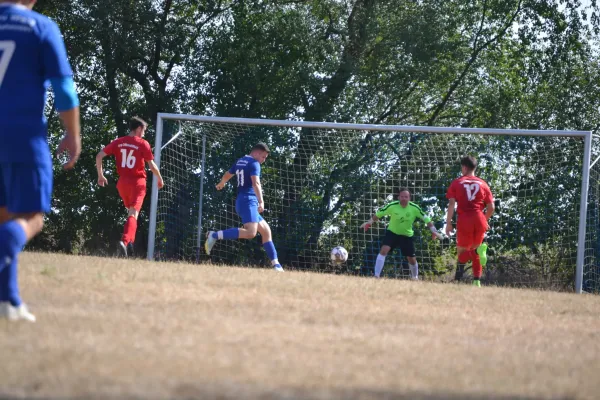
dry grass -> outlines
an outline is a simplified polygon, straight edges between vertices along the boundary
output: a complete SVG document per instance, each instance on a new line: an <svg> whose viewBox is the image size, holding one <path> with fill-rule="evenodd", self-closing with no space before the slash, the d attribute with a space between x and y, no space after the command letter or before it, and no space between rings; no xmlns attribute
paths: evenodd
<svg viewBox="0 0 600 400"><path fill-rule="evenodd" d="M281 274L272 271L29 253L21 257L20 279L23 295L38 318L37 324L0 322L0 398L99 398L332 399L441 399L570 398L592 399L600 397L600 296L495 288L478 289L466 286L288 272Z"/></svg>

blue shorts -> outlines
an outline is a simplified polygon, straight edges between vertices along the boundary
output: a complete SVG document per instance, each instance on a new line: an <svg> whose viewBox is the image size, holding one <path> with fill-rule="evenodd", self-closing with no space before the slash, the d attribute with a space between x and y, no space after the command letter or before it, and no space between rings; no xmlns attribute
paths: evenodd
<svg viewBox="0 0 600 400"><path fill-rule="evenodd" d="M52 164L45 165L30 163L12 163L0 162L0 207L6 207L9 213L25 213L42 212L47 213L50 211L53 183Z"/></svg>
<svg viewBox="0 0 600 400"><path fill-rule="evenodd" d="M240 217L242 219L242 223L245 224L250 222L254 222L258 223L263 220L262 216L258 213L258 201L256 197L248 197L238 196L236 200L236 212Z"/></svg>

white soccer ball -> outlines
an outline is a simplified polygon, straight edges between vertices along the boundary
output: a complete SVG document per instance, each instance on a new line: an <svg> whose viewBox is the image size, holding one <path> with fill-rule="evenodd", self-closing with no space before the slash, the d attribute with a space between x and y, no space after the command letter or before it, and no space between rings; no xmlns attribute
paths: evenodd
<svg viewBox="0 0 600 400"><path fill-rule="evenodd" d="M348 257L348 252L344 247L340 246L337 246L332 249L330 254L331 262L336 265L338 265L342 264L347 261Z"/></svg>

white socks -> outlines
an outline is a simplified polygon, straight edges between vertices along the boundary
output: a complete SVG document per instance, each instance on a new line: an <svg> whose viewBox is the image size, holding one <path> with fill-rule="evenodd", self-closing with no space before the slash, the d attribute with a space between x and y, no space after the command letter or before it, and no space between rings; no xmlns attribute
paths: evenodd
<svg viewBox="0 0 600 400"><path fill-rule="evenodd" d="M380 277L380 275L383 269L386 257L380 254L377 257L375 267L375 277Z"/></svg>
<svg viewBox="0 0 600 400"><path fill-rule="evenodd" d="M413 265L409 264L410 274L411 272L411 278L414 279L418 279L418 263L416 263Z"/></svg>
<svg viewBox="0 0 600 400"><path fill-rule="evenodd" d="M375 277L380 277L380 275L383 269L386 257L380 254L377 257L375 265L375 269L374 273ZM409 264L410 273L412 279L418 279L418 263L413 264L415 265Z"/></svg>

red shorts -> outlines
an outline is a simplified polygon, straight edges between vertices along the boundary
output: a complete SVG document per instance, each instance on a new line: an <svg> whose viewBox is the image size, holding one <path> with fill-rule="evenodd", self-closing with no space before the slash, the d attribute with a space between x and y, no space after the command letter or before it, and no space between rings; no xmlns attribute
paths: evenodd
<svg viewBox="0 0 600 400"><path fill-rule="evenodd" d="M475 248L482 244L484 239L485 233L488 228L488 224L484 214L481 212L474 213L462 214L457 218L457 246L465 248Z"/></svg>
<svg viewBox="0 0 600 400"><path fill-rule="evenodd" d="M138 213L141 209L146 193L146 184L145 180L133 181L128 181L118 180L117 187L119 194L123 201L126 208L134 208Z"/></svg>

